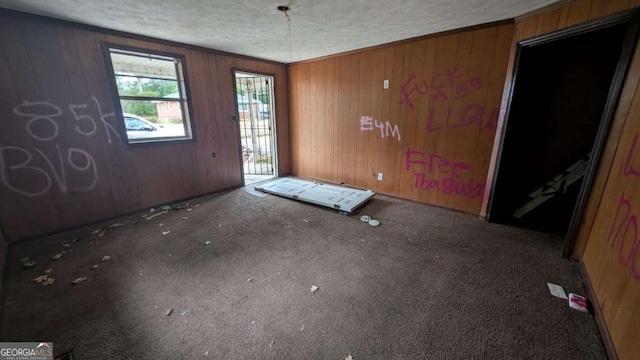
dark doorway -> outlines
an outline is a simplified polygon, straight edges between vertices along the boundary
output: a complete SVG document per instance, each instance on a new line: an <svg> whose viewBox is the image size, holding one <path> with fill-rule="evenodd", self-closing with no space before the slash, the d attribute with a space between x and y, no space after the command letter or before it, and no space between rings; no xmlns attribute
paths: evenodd
<svg viewBox="0 0 640 360"><path fill-rule="evenodd" d="M567 233L594 151L601 151L593 146L600 131L606 131L601 124L610 96L612 85L622 54L630 22L616 24L529 46L520 45L515 81L508 113L490 207L490 221L562 235Z"/></svg>

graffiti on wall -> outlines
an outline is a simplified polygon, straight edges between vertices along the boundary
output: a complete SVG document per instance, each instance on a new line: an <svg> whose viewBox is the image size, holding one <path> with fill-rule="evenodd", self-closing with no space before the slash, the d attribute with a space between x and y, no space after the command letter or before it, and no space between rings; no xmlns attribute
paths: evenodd
<svg viewBox="0 0 640 360"><path fill-rule="evenodd" d="M467 163L461 162L456 162L434 153L428 154L408 148L405 154L405 171L413 171L414 179L414 187L420 189L437 191L448 195L453 194L460 195L468 198L473 199L482 195L486 184L463 179L471 168Z"/></svg>
<svg viewBox="0 0 640 360"><path fill-rule="evenodd" d="M613 222L610 228L606 243L609 247L610 251L617 252L617 258L619 265L623 268L632 270L633 278L640 281L640 271L638 260L640 249L640 238L638 235L638 213L633 210L632 198L628 197L623 193L620 198ZM638 139L640 133L634 135L631 147L626 157L623 173L625 178L631 181L637 181L634 177L640 177L640 171L638 165L640 161L640 156L639 152L636 148Z"/></svg>
<svg viewBox="0 0 640 360"><path fill-rule="evenodd" d="M360 127L361 133L365 131L373 131L377 129L380 131L380 137L384 139L384 138L389 137L395 137L399 141L401 141L401 137L398 125L393 125L393 127L389 121L384 122L380 122L368 116L361 116L360 121Z"/></svg>
<svg viewBox="0 0 640 360"><path fill-rule="evenodd" d="M60 132L60 121L64 121L65 115L61 108L51 103L42 101L34 102L26 101L12 109L14 114L25 121L24 129L28 136L36 142L41 142L51 149L52 145L56 151L45 152L39 147L27 148L16 146L0 144L0 180L7 189L24 196L35 197L48 193L55 186L61 193L74 192L82 192L94 189L98 181L98 170L94 158L87 150L74 147L61 148L56 142ZM87 137L95 135L100 131L106 133L108 144L112 143L112 135L120 141L120 136L108 120L116 117L113 112L105 114L96 98L92 97L99 118L95 118L87 114L89 110L88 104L72 104L68 106L69 113L76 122L75 131L79 134ZM20 176L32 180L27 183L12 180Z"/></svg>
<svg viewBox="0 0 640 360"><path fill-rule="evenodd" d="M419 79L415 73L410 74L401 86L401 98L400 103L410 109L415 107L413 99L428 96L430 100L430 107L428 111L426 131L431 132L474 125L484 130L491 130L495 129L498 121L499 109L495 108L491 109L479 104L464 104L460 115L452 116L453 112L450 104L454 101L464 100L470 93L480 90L483 86L483 81L478 77L470 77L465 80L456 68L450 68L443 73L439 73L428 79Z"/></svg>

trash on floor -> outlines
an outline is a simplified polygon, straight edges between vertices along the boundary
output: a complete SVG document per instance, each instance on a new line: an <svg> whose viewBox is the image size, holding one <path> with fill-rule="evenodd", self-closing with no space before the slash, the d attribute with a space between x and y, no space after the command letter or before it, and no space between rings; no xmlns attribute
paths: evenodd
<svg viewBox="0 0 640 360"><path fill-rule="evenodd" d="M204 354L205 357L209 355L209 351L206 351Z"/></svg>
<svg viewBox="0 0 640 360"><path fill-rule="evenodd" d="M305 327L304 324L300 327L299 331L303 331Z"/></svg>
<svg viewBox="0 0 640 360"><path fill-rule="evenodd" d="M171 207L167 205L165 205L160 208L163 211L167 211L171 210Z"/></svg>
<svg viewBox="0 0 640 360"><path fill-rule="evenodd" d="M568 299L566 294L563 288L559 285L551 283L547 283L547 285L551 294L556 297L564 299Z"/></svg>
<svg viewBox="0 0 640 360"><path fill-rule="evenodd" d="M569 306L574 309L582 312L587 313L589 312L588 307L587 299L585 297L571 293L570 293L568 298L569 302Z"/></svg>
<svg viewBox="0 0 640 360"><path fill-rule="evenodd" d="M173 312L173 309L168 309L165 313L166 316L170 316Z"/></svg>
<svg viewBox="0 0 640 360"><path fill-rule="evenodd" d="M188 312L189 313L190 310L185 310L187 311L183 311L181 314L181 316L185 316Z"/></svg>
<svg viewBox="0 0 640 360"><path fill-rule="evenodd" d="M361 221L365 222L369 222L372 218L370 216L366 215L362 215L360 218Z"/></svg>
<svg viewBox="0 0 640 360"><path fill-rule="evenodd" d="M188 220L188 217L181 217L182 220Z"/></svg>
<svg viewBox="0 0 640 360"><path fill-rule="evenodd" d="M92 233L89 234L93 235L96 235L100 233L100 232L104 230L104 228L99 228L97 229L96 229L90 232Z"/></svg>
<svg viewBox="0 0 640 360"><path fill-rule="evenodd" d="M40 283L44 281L48 278L48 275L41 275L39 276L35 278L34 277L34 282Z"/></svg>
<svg viewBox="0 0 640 360"><path fill-rule="evenodd" d="M55 279L53 278L48 277L43 283L43 286L52 285L54 283Z"/></svg>
<svg viewBox="0 0 640 360"><path fill-rule="evenodd" d="M58 260L64 255L61 253L59 253L55 255L51 258L54 260Z"/></svg>
<svg viewBox="0 0 640 360"><path fill-rule="evenodd" d="M109 224L109 228L111 228L111 229L124 226L124 224L120 223L114 223L110 225Z"/></svg>
<svg viewBox="0 0 640 360"><path fill-rule="evenodd" d="M274 346L275 342L273 339L269 344L269 347L272 348Z"/></svg>
<svg viewBox="0 0 640 360"><path fill-rule="evenodd" d="M253 281L253 277L251 277L247 279L247 282L249 282Z"/></svg>
<svg viewBox="0 0 640 360"><path fill-rule="evenodd" d="M347 360L353 360L353 358L351 354L350 354L344 359Z"/></svg>
<svg viewBox="0 0 640 360"><path fill-rule="evenodd" d="M61 245L64 247L68 247L67 248L71 246L70 244L66 243Z"/></svg>
<svg viewBox="0 0 640 360"><path fill-rule="evenodd" d="M161 211L163 212L159 212L153 215L150 215L146 217L146 220L150 220L158 216L160 216L167 213L169 211Z"/></svg>
<svg viewBox="0 0 640 360"><path fill-rule="evenodd" d="M30 269L34 267L35 267L36 263L32 261L27 261L22 263L24 269Z"/></svg>
<svg viewBox="0 0 640 360"><path fill-rule="evenodd" d="M375 219L372 219L368 221L369 225L373 226L376 227L374 226L379 226L380 224L380 222L379 221Z"/></svg>
<svg viewBox="0 0 640 360"><path fill-rule="evenodd" d="M164 231L163 230L162 235L166 235L170 233L170 231Z"/></svg>
<svg viewBox="0 0 640 360"><path fill-rule="evenodd" d="M310 290L311 290L312 293L316 292L319 288L318 286L312 285Z"/></svg>
<svg viewBox="0 0 640 360"><path fill-rule="evenodd" d="M103 262L108 261L112 258L111 257L107 255L103 256L102 260Z"/></svg>
<svg viewBox="0 0 640 360"><path fill-rule="evenodd" d="M95 264L97 265L93 265L92 268L94 270L98 269L99 267L99 265Z"/></svg>
<svg viewBox="0 0 640 360"><path fill-rule="evenodd" d="M71 282L73 283L71 284L78 284L83 282L88 279L85 277L79 277L81 278L77 278Z"/></svg>
<svg viewBox="0 0 640 360"><path fill-rule="evenodd" d="M51 268L47 269L43 272L46 274L49 274L54 270Z"/></svg>
<svg viewBox="0 0 640 360"><path fill-rule="evenodd" d="M156 226L160 227L164 226L164 223L160 223Z"/></svg>
<svg viewBox="0 0 640 360"><path fill-rule="evenodd" d="M21 263L27 262L31 259L28 257L24 257L19 260Z"/></svg>
<svg viewBox="0 0 640 360"><path fill-rule="evenodd" d="M190 212L194 209L191 208L186 209L187 212Z"/></svg>
<svg viewBox="0 0 640 360"><path fill-rule="evenodd" d="M211 242L212 241L207 241L206 240L205 245L209 245Z"/></svg>

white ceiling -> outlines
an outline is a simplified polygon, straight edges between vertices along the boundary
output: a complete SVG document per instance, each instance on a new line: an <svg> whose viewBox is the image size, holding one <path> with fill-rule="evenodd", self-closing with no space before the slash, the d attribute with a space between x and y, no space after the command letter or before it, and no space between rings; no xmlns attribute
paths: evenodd
<svg viewBox="0 0 640 360"><path fill-rule="evenodd" d="M343 52L423 35L515 17L557 1L553 0L297 0L52 0L0 0L1 7L87 24L240 54L287 63ZM290 55L287 22L283 13L277 10L278 5L289 5L292 44Z"/></svg>

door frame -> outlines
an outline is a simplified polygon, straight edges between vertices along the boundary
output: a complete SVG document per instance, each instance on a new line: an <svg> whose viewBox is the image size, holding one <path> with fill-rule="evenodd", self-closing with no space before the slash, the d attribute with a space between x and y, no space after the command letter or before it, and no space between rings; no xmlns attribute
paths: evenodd
<svg viewBox="0 0 640 360"><path fill-rule="evenodd" d="M244 168L244 164L242 154L242 142L240 124L240 116L238 106L238 97L236 83L236 72L240 72L253 75L256 75L256 77L265 76L271 77L272 83L269 85L271 89L270 109L273 115L270 118L270 124L272 129L271 134L271 148L273 172L273 178L279 178L278 163L278 152L277 125L276 97L275 90L276 75L272 73L259 72L237 67L232 67L231 72L233 88L235 112L234 111L233 120L236 124L238 137L238 154L240 154L240 168L243 187L245 185Z"/></svg>
<svg viewBox="0 0 640 360"><path fill-rule="evenodd" d="M491 179L491 185L487 203L486 221L491 223L491 210L494 203L495 190L502 160L502 154L510 116L514 91L519 71L520 60L523 48L529 48L583 34L628 22L629 27L625 36L621 53L613 77L592 150L591 157L579 193L564 241L562 256L567 259L572 253L590 193L598 168L611 123L614 117L623 86L632 58L638 36L640 9L635 9L613 15L533 38L519 41L517 45L511 79L509 84L503 124L499 134L496 160Z"/></svg>

